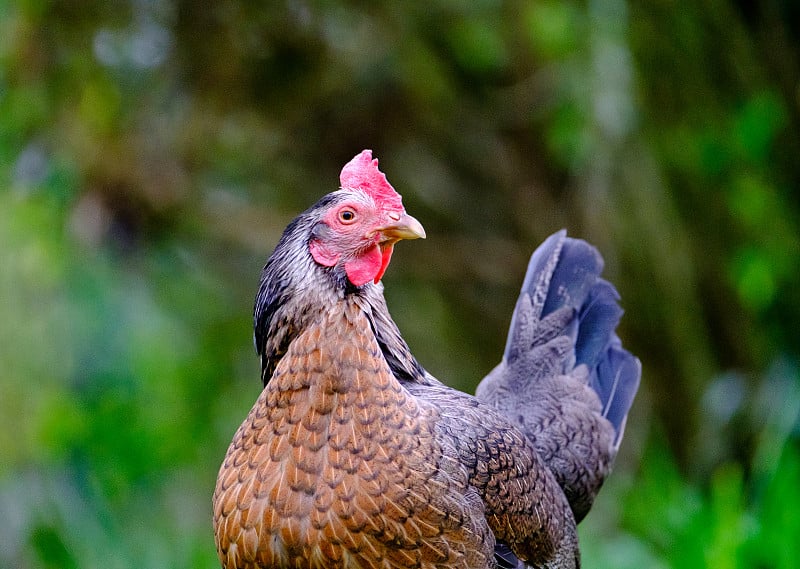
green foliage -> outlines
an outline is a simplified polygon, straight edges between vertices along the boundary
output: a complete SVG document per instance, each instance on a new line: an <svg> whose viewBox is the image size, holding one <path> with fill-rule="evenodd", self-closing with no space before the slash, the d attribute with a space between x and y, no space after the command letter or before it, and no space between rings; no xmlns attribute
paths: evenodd
<svg viewBox="0 0 800 569"><path fill-rule="evenodd" d="M251 348L251 307L260 267L290 218L336 185L338 168L361 148L373 148L411 213L424 222L430 239L399 246L385 280L390 308L417 356L438 378L469 391L497 361L528 254L542 238L562 227L599 245L626 310L620 335L644 363L644 378L616 470L581 529L585 568L692 567L789 569L800 556L800 434L799 430L800 228L800 111L797 104L798 31L788 4L768 0L757 7L726 1L681 6L624 0L406 3L288 2L267 7L222 0L213 8L188 1L92 2L0 1L0 531L0 567L216 567L209 510L215 475L226 446L259 391L258 364Z"/></svg>

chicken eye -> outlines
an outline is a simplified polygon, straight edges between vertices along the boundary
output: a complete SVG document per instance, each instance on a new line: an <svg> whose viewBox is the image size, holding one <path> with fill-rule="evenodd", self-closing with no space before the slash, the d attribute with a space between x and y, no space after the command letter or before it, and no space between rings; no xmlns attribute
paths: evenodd
<svg viewBox="0 0 800 569"><path fill-rule="evenodd" d="M354 210L350 208L344 208L339 211L338 215L339 221L345 224L349 224L353 223L356 219L356 214Z"/></svg>

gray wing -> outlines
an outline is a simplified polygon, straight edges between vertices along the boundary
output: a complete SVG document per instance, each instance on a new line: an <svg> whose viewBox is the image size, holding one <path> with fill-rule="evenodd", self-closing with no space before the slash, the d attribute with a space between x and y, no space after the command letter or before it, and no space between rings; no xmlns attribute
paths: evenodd
<svg viewBox="0 0 800 569"><path fill-rule="evenodd" d="M467 470L470 486L475 489L483 501L486 519L497 541L495 560L499 567L516 566L517 559L523 559L530 567L574 569L580 566L576 524L570 505L549 468L545 466L528 438L505 417L472 396L447 387L428 374L429 383L403 382L404 387L419 400L435 407L439 416L435 429L437 436L444 444L455 448L460 462Z"/></svg>

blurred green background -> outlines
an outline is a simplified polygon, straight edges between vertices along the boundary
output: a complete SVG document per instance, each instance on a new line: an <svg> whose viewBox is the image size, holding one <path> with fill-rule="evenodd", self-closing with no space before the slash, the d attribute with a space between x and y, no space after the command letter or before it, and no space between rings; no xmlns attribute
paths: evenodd
<svg viewBox="0 0 800 569"><path fill-rule="evenodd" d="M421 362L440 379L468 391L497 363L528 256L543 238L561 227L598 245L606 259L606 276L618 285L626 311L620 336L644 363L643 378L616 470L581 529L585 568L795 568L800 558L800 135L800 4L792 0L599 0L368 2L315 1L253 2L0 0L0 568L216 568L209 505L217 469L232 435L260 391L258 365L252 345L251 310L260 270L288 220L337 185L340 167L363 148L372 148L411 214L424 222L429 239L400 245L384 281L392 313Z"/></svg>

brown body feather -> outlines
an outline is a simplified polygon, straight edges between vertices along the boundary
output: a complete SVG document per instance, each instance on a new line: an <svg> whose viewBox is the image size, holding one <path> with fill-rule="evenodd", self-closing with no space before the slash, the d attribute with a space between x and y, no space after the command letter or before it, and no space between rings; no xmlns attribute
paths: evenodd
<svg viewBox="0 0 800 569"><path fill-rule="evenodd" d="M436 408L416 400L396 380L387 366L365 316L355 304L346 302L333 307L296 338L232 442L221 470L214 498L214 513L218 550L224 567L300 567L385 568L487 567L495 544L484 521L482 501L468 483L468 471L459 461L454 448L437 438L434 428L439 418Z"/></svg>
<svg viewBox="0 0 800 569"><path fill-rule="evenodd" d="M219 473L212 506L217 550L224 569L452 569L535 568L574 569L580 566L576 524L588 511L613 462L640 376L640 362L623 349L614 331L621 313L613 286L599 278L603 258L585 242L570 239L562 232L551 237L534 253L513 318L504 360L480 383L477 398L449 388L428 374L413 356L388 311L379 281L397 239L425 236L421 224L407 215L367 150L342 170L347 180L364 178L365 189L343 189L326 196L289 224L262 273L254 314L256 348L261 358L264 390L233 438Z"/></svg>

